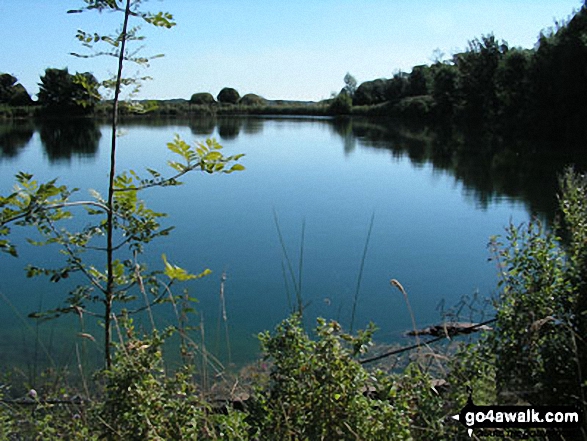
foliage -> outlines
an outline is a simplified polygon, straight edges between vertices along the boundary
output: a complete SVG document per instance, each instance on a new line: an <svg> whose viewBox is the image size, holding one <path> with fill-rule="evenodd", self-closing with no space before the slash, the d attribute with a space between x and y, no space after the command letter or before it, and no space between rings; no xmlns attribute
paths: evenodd
<svg viewBox="0 0 587 441"><path fill-rule="evenodd" d="M78 190L56 185L56 180L38 184L30 174L20 173L16 175L17 185L13 193L0 198L0 250L16 256L16 247L7 238L12 224L33 227L38 230L41 240L29 240L36 245L58 245L65 256L65 264L55 268L27 267L28 277L46 275L53 283L68 278L71 273L80 273L85 281L70 291L64 306L32 315L39 318L50 318L73 312L81 316L90 312L90 305L98 303L104 306L103 312L98 314L104 321L104 353L106 367L110 366L111 321L122 311L113 308L133 300L140 294L145 301L144 310L170 297L170 286L177 281L183 281L205 276L210 271L205 271L198 275L192 275L163 258L168 282L159 279L160 272L147 270L138 259L146 244L158 237L167 235L172 228L161 229L159 221L163 214L150 210L138 196L140 191L148 188L179 185L182 175L197 169L207 173L229 173L245 169L241 164L230 165L243 155L225 157L220 151L221 147L213 138L192 147L178 137L167 145L169 150L180 159L168 163L174 173L167 177L152 169L147 169L148 177L141 177L133 171L116 174L116 157L118 102L122 84L136 84L134 80L122 79L122 67L125 59L141 64L147 63L148 59L129 53L126 42L143 40L137 33L137 28L127 28L131 15L156 26L171 27L173 23L171 14L143 12L140 8L141 1L126 0L123 10L116 1L86 0L85 10L103 10L124 11L123 30L115 36L100 36L78 31L78 38L85 47L92 48L97 43L105 43L113 48L114 52L105 54L117 56L119 63L116 78L110 81L114 88L114 98L112 110L112 136L108 193L105 198L93 190L93 200L72 200L71 196ZM46 69L38 100L49 109L70 110L75 106L88 109L93 105L98 84L91 74L70 75L66 69ZM96 219L78 231L70 231L58 224L73 216L72 210L76 207L85 208L91 219ZM88 253L103 252L105 256L105 268L96 267ZM93 55L105 55L100 51Z"/></svg>
<svg viewBox="0 0 587 441"><path fill-rule="evenodd" d="M329 106L329 112L334 115L348 115L351 113L352 105L352 100L351 96L350 96L345 93L340 93L332 100Z"/></svg>
<svg viewBox="0 0 587 441"><path fill-rule="evenodd" d="M238 104L245 106L261 106L266 105L267 101L262 97L258 95L250 93L245 95L239 99Z"/></svg>
<svg viewBox="0 0 587 441"><path fill-rule="evenodd" d="M100 95L98 92L99 83L91 73L77 73L74 75L70 74L67 68L63 69L48 68L42 77L39 86L38 102L49 112L66 113L73 113L77 114L90 112L100 99Z"/></svg>
<svg viewBox="0 0 587 441"><path fill-rule="evenodd" d="M436 104L433 98L429 95L423 95L421 96L406 97L399 101L394 107L394 114L407 118L421 119L428 117L433 113L435 105Z"/></svg>
<svg viewBox="0 0 587 441"><path fill-rule="evenodd" d="M391 79L386 82L385 91L385 100L392 103L396 103L404 97L405 97L409 88L409 82L408 78L406 74L400 72L394 75Z"/></svg>
<svg viewBox="0 0 587 441"><path fill-rule="evenodd" d="M458 70L455 66L446 64L439 64L433 71L433 78L432 95L436 103L437 115L442 118L450 120L455 114L460 101L460 78Z"/></svg>
<svg viewBox="0 0 587 441"><path fill-rule="evenodd" d="M254 430L253 436L260 436L264 439L322 439L327 440L358 439L408 439L409 435L406 400L396 399L397 389L391 385L384 399L368 398L365 393L369 385L377 382L360 365L354 356L363 351L370 340L372 328L356 338L341 333L338 323L319 320L316 332L318 340L313 342L302 329L297 315L280 323L273 336L266 332L260 336L263 349L272 365L269 383L266 388L258 390L251 416L250 424Z"/></svg>
<svg viewBox="0 0 587 441"><path fill-rule="evenodd" d="M408 107L409 114L404 114L401 107L392 106L407 97L431 95L434 100L435 116L439 122L451 121L470 128L486 128L491 131L498 127L504 135L516 138L521 134L541 140L547 137L571 146L578 144L581 149L587 134L587 112L584 104L587 100L587 3L566 22L558 25L550 32L541 34L534 49L511 48L491 34L475 38L469 42L466 50L447 59L437 56L432 66L415 66L409 75L397 74L390 79L380 79L364 82L358 86L352 102L356 106L374 106L374 109L355 109L362 114L380 114L394 116L412 116L413 108Z"/></svg>
<svg viewBox="0 0 587 441"><path fill-rule="evenodd" d="M33 103L30 96L22 84L17 83L17 78L7 73L2 73L0 76L0 104L7 104L11 106L27 106Z"/></svg>
<svg viewBox="0 0 587 441"><path fill-rule="evenodd" d="M431 92L432 79L432 75L431 68L425 65L413 66L411 73L410 73L408 77L408 87L407 96L414 96L429 95Z"/></svg>
<svg viewBox="0 0 587 441"><path fill-rule="evenodd" d="M240 96L238 92L234 89L229 87L226 87L221 90L217 96L217 98L218 102L228 104L237 104L240 98Z"/></svg>
<svg viewBox="0 0 587 441"><path fill-rule="evenodd" d="M358 87L353 97L353 105L359 106L364 105L371 105L384 102L385 98L386 80L382 79L378 79L376 80L363 82Z"/></svg>
<svg viewBox="0 0 587 441"><path fill-rule="evenodd" d="M204 92L200 93L196 93L192 95L190 100L190 104L195 105L211 105L216 103L216 101L210 93Z"/></svg>
<svg viewBox="0 0 587 441"><path fill-rule="evenodd" d="M492 34L469 42L468 51L454 55L454 62L459 72L460 80L460 86L464 100L464 116L474 123L480 122L483 117L491 117L496 105L495 73L502 58L508 50L507 44L498 42Z"/></svg>
<svg viewBox="0 0 587 441"><path fill-rule="evenodd" d="M496 358L498 393L503 400L512 401L520 400L536 404L575 404L585 406L585 381L581 373L585 367L585 343L582 338L585 334L585 258L587 254L586 229L587 212L585 208L587 199L587 178L568 170L562 179L561 207L566 228L562 232L568 235L568 244L562 247L562 239L553 232L546 231L537 220L524 227L509 226L506 246L494 239L493 247L501 269L502 279L500 283L502 290L497 306L497 324L491 342Z"/></svg>
<svg viewBox="0 0 587 441"><path fill-rule="evenodd" d="M352 98L354 95L357 89L357 85L358 85L357 81L351 74L347 72L344 78L344 81L345 85L343 89L348 96Z"/></svg>
<svg viewBox="0 0 587 441"><path fill-rule="evenodd" d="M166 375L164 368L161 349L164 339L157 331L151 338L137 339L131 326L127 331L128 337L124 345L119 346L111 368L102 373L104 380L104 389L103 396L95 410L95 420L100 422L98 432L109 439L130 440L146 440L195 439L204 431L206 408L199 398L199 393L195 388L188 371L179 371L172 375Z"/></svg>

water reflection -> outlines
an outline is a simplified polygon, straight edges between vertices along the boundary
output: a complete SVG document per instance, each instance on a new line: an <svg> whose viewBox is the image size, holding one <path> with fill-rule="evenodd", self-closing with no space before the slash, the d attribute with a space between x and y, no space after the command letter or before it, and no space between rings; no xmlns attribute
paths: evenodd
<svg viewBox="0 0 587 441"><path fill-rule="evenodd" d="M97 155L101 132L96 122L92 120L83 119L72 121L45 121L41 122L39 131L42 144L44 149L50 162L58 162L71 160L72 156L91 157Z"/></svg>
<svg viewBox="0 0 587 441"><path fill-rule="evenodd" d="M4 124L0 124L0 159L5 158L15 158L19 153L30 141L34 133L34 126L32 122L26 121L10 121Z"/></svg>
<svg viewBox="0 0 587 441"><path fill-rule="evenodd" d="M192 133L197 136L212 136L216 129L219 137L224 140L231 140L237 138L240 134L242 129L243 134L252 135L258 134L262 132L265 120L261 118L253 117L223 116L205 116L189 120L189 126Z"/></svg>
<svg viewBox="0 0 587 441"><path fill-rule="evenodd" d="M407 125L394 122L375 122L367 120L353 120L347 122L352 128L353 136L365 147L389 150L393 157L408 157L415 166L432 165L434 172L450 173L455 179L463 184L467 195L472 199L479 208L485 209L493 202L502 198L506 198L523 202L532 214L551 221L557 209L556 191L558 187L558 177L565 167L572 164L583 170L587 167L587 158L583 155L561 150L551 144L539 144L527 140L505 141L497 136L486 133L462 133L450 127L436 128L420 125ZM346 134L343 138L345 151L347 151ZM341 128L336 131L341 134Z"/></svg>
<svg viewBox="0 0 587 441"><path fill-rule="evenodd" d="M326 119L294 119L287 119L288 124L318 124L328 128L336 136L340 137L344 155L351 155L359 148L369 148L387 150L393 158L408 158L416 168L431 165L435 173L447 173L463 184L467 196L480 208L486 208L497 199L506 198L523 202L531 213L549 220L553 219L557 204L556 198L557 178L566 165L574 164L580 169L587 169L587 161L584 154L562 152L549 144L540 145L520 138L506 141L490 133L463 133L449 126L436 127L414 124L402 124L395 121L356 118ZM35 123L28 121L17 121L0 124L0 158L16 158L32 139L34 132L38 130L43 147L50 162L69 161L73 156L92 157L97 154L101 133L97 122L87 119L71 121L44 121ZM158 119L148 118L123 121L125 126L164 126L171 124L188 126L193 134L199 137L217 136L222 140L232 140L240 136L249 136L261 133L265 124L272 120L268 118L223 116L210 116L182 120Z"/></svg>

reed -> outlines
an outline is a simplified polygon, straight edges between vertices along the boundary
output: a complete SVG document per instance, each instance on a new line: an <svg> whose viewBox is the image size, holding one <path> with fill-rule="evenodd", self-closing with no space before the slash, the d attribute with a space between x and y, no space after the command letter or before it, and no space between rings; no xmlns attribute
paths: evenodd
<svg viewBox="0 0 587 441"><path fill-rule="evenodd" d="M417 346L420 347L421 343L418 334L418 328L417 328L414 314L410 304L409 298L407 292L399 281L395 279L390 279L390 285L398 289L402 293L408 309L412 323L412 327L415 335Z"/></svg>
<svg viewBox="0 0 587 441"><path fill-rule="evenodd" d="M221 320L224 325L224 332L226 348L227 349L228 365L232 364L231 350L229 330L228 325L228 318L226 305L225 288L225 283L227 279L226 269L222 274L220 281L219 304L219 315L217 323L216 340L216 352L219 353L219 341L221 332L220 328Z"/></svg>
<svg viewBox="0 0 587 441"><path fill-rule="evenodd" d="M296 296L297 310L292 310L292 314L296 312L303 316L304 304L301 289L304 246L305 234L305 218L302 222L302 229L300 251L300 256L298 272L298 277L297 281L296 278L291 261L287 252L284 239L282 234L278 217L275 209L273 209L274 222L276 227L281 248L286 262L288 271L293 285ZM288 298L288 302L290 302L289 288L286 281L286 289Z"/></svg>
<svg viewBox="0 0 587 441"><path fill-rule="evenodd" d="M358 302L361 283L363 274L364 266L366 259L368 248L373 227L374 223L375 214L373 211L371 218L366 239L361 260L357 279L357 283L354 296L349 331L352 335L354 325L356 309Z"/></svg>

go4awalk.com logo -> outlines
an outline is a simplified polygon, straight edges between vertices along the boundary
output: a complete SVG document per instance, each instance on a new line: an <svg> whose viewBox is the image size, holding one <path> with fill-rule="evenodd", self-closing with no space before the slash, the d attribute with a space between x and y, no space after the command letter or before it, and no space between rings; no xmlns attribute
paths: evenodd
<svg viewBox="0 0 587 441"><path fill-rule="evenodd" d="M532 429L536 428L557 429L579 429L584 421L581 409L571 406L496 406L478 406L473 403L470 395L467 404L458 414L451 416L466 427L470 437L475 429Z"/></svg>

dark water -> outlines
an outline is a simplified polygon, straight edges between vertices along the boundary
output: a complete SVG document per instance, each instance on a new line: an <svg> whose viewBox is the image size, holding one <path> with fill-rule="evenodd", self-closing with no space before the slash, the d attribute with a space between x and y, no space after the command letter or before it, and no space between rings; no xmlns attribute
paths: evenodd
<svg viewBox="0 0 587 441"><path fill-rule="evenodd" d="M490 236L502 234L508 222L521 223L536 215L547 223L554 217L556 178L566 164L579 161L569 156L547 154L534 146L508 146L490 139L372 120L335 121L322 119L207 118L188 121L133 121L122 126L117 169L142 171L146 166L164 171L170 155L165 146L177 133L189 142L215 136L223 145L225 154L245 153L246 171L223 176L195 174L186 177L182 187L149 190L142 195L151 208L170 214L163 224L176 226L171 236L151 244L144 259L153 268L162 268L161 253L165 253L172 262L196 273L208 267L214 272L208 278L185 285L198 300L193 325L204 319L207 347L226 363L229 357L220 311L219 288L222 271L227 273L225 292L230 340L230 361L240 364L255 357L258 347L256 333L273 327L290 312L295 295L274 219L275 212L295 277L301 276L301 293L309 325L317 315L337 319L348 329L370 221L374 219L358 297L354 329L363 327L371 320L380 328L375 338L382 341L399 341L412 325L401 294L390 287L389 279L398 279L407 290L419 326L439 321L442 313L465 299L466 303L495 294L497 278L487 245ZM0 365L42 363L50 356L57 365L74 364L80 351L90 358L100 360L99 345L75 336L83 328L79 316L40 324L26 317L30 311L60 306L71 281L54 285L43 279L26 279L23 269L26 264L57 266L60 258L53 247L37 248L23 243L27 232L14 229L14 240L21 243L19 260L0 254ZM105 195L110 137L107 126L87 121L71 123L17 123L0 125L0 195L11 191L17 171L33 172L39 181L58 178L58 182L80 188L78 199L88 199L90 187ZM169 307L156 311L159 325L177 322ZM90 316L84 316L83 330L100 335ZM78 226L90 221L80 217ZM303 255L301 241L304 229Z"/></svg>

